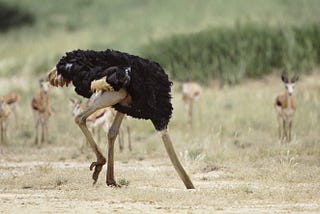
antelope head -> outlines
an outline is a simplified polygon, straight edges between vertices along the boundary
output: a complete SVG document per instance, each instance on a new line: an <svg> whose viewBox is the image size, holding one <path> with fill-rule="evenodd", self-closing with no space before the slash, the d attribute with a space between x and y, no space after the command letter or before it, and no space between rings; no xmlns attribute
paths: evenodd
<svg viewBox="0 0 320 214"><path fill-rule="evenodd" d="M44 79L40 79L39 82L41 91L43 91L46 95L48 93L49 89L49 85L50 85L49 81L48 81Z"/></svg>
<svg viewBox="0 0 320 214"><path fill-rule="evenodd" d="M285 88L288 96L292 96L294 91L296 81L298 81L299 77L299 76L296 72L294 75L291 79L289 79L287 74L285 70L283 70L282 73L281 78L284 84L285 84Z"/></svg>
<svg viewBox="0 0 320 214"><path fill-rule="evenodd" d="M76 100L72 98L70 98L72 113L73 116L76 116L80 114L81 112L81 102L80 100Z"/></svg>

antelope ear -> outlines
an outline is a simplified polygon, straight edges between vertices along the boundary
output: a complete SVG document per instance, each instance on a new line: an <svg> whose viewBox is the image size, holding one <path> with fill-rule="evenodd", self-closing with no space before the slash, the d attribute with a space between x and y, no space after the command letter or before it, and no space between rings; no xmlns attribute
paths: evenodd
<svg viewBox="0 0 320 214"><path fill-rule="evenodd" d="M295 73L291 80L291 83L294 83L299 80L299 75L296 73Z"/></svg>
<svg viewBox="0 0 320 214"><path fill-rule="evenodd" d="M69 100L70 100L72 104L76 103L76 100L72 99L74 98L69 98Z"/></svg>
<svg viewBox="0 0 320 214"><path fill-rule="evenodd" d="M284 83L288 83L288 79L287 74L285 69L283 69L281 74L281 78Z"/></svg>

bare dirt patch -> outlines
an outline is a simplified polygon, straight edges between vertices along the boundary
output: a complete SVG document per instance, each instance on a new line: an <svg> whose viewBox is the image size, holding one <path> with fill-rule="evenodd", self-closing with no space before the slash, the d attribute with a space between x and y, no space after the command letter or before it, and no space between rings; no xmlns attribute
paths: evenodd
<svg viewBox="0 0 320 214"><path fill-rule="evenodd" d="M261 213L316 212L320 211L320 189L318 183L312 179L299 182L284 180L280 181L275 177L267 175L268 169L259 169L253 166L238 165L234 164L218 167L204 166L202 172L189 169L197 190L186 190L169 162L166 158L139 160L132 159L124 163L117 161L115 166L117 179L123 178L129 181L129 186L120 188L110 188L105 185L105 172L101 174L97 184L92 187L91 173L89 169L90 160L78 159L68 159L61 161L43 161L41 155L49 148L26 148L24 155L12 155L18 148L2 147L2 155L0 161L0 170L1 174L0 181L0 213L9 213L97 213L115 212L124 213L162 213L166 212L179 213L210 213L214 212L239 213ZM51 154L48 154L48 159L52 159L51 155L61 150L61 147L50 146ZM304 170L296 167L290 170L297 171ZM35 161L37 154L39 161Z"/></svg>

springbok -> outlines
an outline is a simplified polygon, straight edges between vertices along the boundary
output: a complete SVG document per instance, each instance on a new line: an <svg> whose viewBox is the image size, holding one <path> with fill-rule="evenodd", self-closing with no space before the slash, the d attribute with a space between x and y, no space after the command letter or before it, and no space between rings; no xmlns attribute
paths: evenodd
<svg viewBox="0 0 320 214"><path fill-rule="evenodd" d="M14 92L11 92L3 96L3 98L8 105L10 106L11 110L12 114L13 113L15 121L15 127L18 128L18 120L19 122L18 118L17 107L17 103L19 99L19 95L18 94Z"/></svg>
<svg viewBox="0 0 320 214"><path fill-rule="evenodd" d="M5 98L0 98L0 119L1 133L1 137L0 142L2 143L6 143L7 141L7 130L8 118L10 114L11 111L9 106L4 99Z"/></svg>
<svg viewBox="0 0 320 214"><path fill-rule="evenodd" d="M116 114L116 112L113 108L109 107L106 108L100 109L95 112L89 116L86 120L86 123L89 129L92 133L96 133L98 143L101 139L100 133L102 128L105 135L106 137ZM89 105L90 101L89 99L83 101L77 100L70 98L71 103L72 113L74 117L78 115ZM124 145L123 140L123 133L124 135L123 129L120 128L119 132L119 148L121 153L123 150ZM131 142L130 129L128 125L126 123L126 127L128 135L129 150L132 151ZM84 147L85 143L84 143L81 148L82 150Z"/></svg>
<svg viewBox="0 0 320 214"><path fill-rule="evenodd" d="M281 78L285 86L285 93L281 94L276 97L274 105L276 110L277 118L279 126L278 128L279 134L279 139L281 144L285 140L288 144L291 140L291 130L294 116L296 109L296 101L294 96L293 95L294 90L296 81L300 78L299 77L296 73L291 79L289 79L285 70L283 70L281 76Z"/></svg>
<svg viewBox="0 0 320 214"><path fill-rule="evenodd" d="M200 96L201 92L201 86L198 84L194 82L187 82L182 84L182 98L185 104L188 114L188 122L191 126L193 123L193 106L194 102L198 100Z"/></svg>
<svg viewBox="0 0 320 214"><path fill-rule="evenodd" d="M49 82L43 79L39 79L40 86L40 90L36 92L32 99L31 105L33 112L35 123L35 132L36 130L35 137L35 144L38 144L38 129L40 124L41 126L41 143L47 143L48 141L48 121L52 113L50 99L48 94L49 88Z"/></svg>

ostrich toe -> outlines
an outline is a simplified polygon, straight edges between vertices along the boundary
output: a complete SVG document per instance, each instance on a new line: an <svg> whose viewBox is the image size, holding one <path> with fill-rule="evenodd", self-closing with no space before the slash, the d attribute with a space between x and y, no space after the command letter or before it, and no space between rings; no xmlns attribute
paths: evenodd
<svg viewBox="0 0 320 214"><path fill-rule="evenodd" d="M103 167L103 166L106 162L105 160L100 162L99 161L95 162L92 162L90 166L90 170L92 171L94 167L94 171L92 176L93 180L94 180L93 185L97 182L99 175Z"/></svg>
<svg viewBox="0 0 320 214"><path fill-rule="evenodd" d="M121 185L117 184L114 180L107 180L107 186L111 187L120 188L121 188Z"/></svg>

